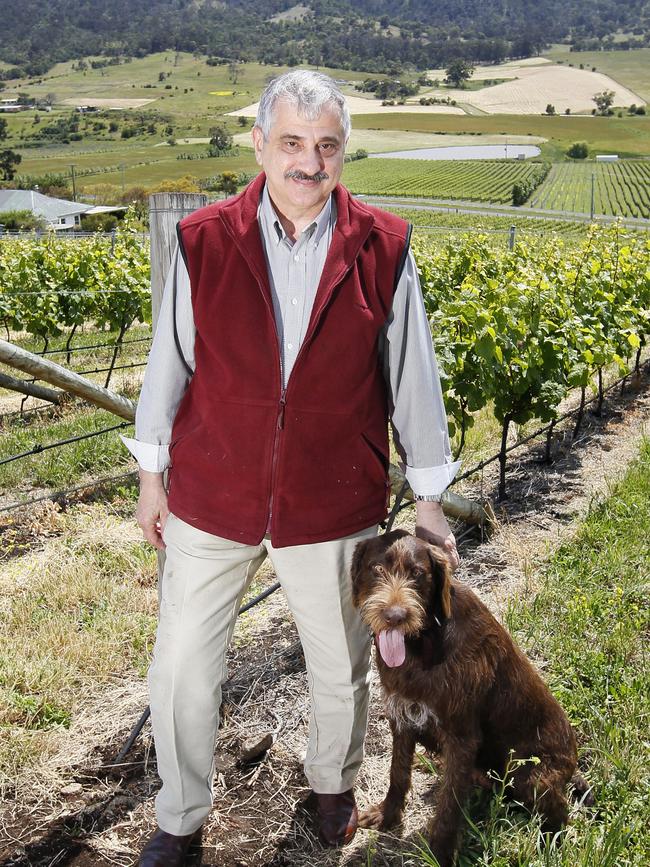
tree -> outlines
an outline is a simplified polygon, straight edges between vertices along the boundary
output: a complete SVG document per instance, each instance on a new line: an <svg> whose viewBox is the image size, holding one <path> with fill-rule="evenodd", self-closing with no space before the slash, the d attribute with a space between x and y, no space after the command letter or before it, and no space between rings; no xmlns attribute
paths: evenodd
<svg viewBox="0 0 650 867"><path fill-rule="evenodd" d="M3 180L12 180L15 175L17 165L23 160L21 155L9 149L0 150L0 172ZM7 121L0 117L0 143L7 138Z"/></svg>
<svg viewBox="0 0 650 867"><path fill-rule="evenodd" d="M225 125L220 124L215 127L211 128L209 132L210 138L210 151L211 155L218 156L232 148L233 141L233 137L230 133Z"/></svg>
<svg viewBox="0 0 650 867"><path fill-rule="evenodd" d="M224 192L225 196L234 195L237 191L237 173L230 171L224 171L219 177L216 186L216 190Z"/></svg>
<svg viewBox="0 0 650 867"><path fill-rule="evenodd" d="M568 156L574 159L586 159L588 156L588 146L587 142L579 141L572 144L567 151Z"/></svg>
<svg viewBox="0 0 650 867"><path fill-rule="evenodd" d="M556 115L555 114L555 106L549 103L546 108L545 113L550 116Z"/></svg>
<svg viewBox="0 0 650 867"><path fill-rule="evenodd" d="M595 94L592 99L596 104L598 110L601 115L606 115L613 104L615 95L615 91L609 91L605 90L605 91Z"/></svg>
<svg viewBox="0 0 650 867"><path fill-rule="evenodd" d="M461 58L457 58L451 62L445 71L448 82L458 87L463 87L465 81L469 80L474 71L474 66L468 61Z"/></svg>

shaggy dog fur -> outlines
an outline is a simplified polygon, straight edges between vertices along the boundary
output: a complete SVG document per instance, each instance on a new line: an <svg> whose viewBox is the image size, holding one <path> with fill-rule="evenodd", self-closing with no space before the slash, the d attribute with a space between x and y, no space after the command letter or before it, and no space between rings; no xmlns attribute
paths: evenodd
<svg viewBox="0 0 650 867"><path fill-rule="evenodd" d="M375 637L378 667L393 738L393 749L389 788L384 801L359 815L362 828L389 829L400 822L411 779L411 769L416 743L442 756L444 768L434 815L427 829L428 842L442 867L450 867L454 860L463 807L470 792L477 783L490 787L489 770L502 778L508 770L512 797L541 813L544 831L557 831L568 819L566 788L571 781L577 794L589 801L588 783L576 772L577 753L575 736L566 715L525 655L472 591L451 579L447 559L438 549L400 530L358 544L353 560L352 571L354 602Z"/></svg>

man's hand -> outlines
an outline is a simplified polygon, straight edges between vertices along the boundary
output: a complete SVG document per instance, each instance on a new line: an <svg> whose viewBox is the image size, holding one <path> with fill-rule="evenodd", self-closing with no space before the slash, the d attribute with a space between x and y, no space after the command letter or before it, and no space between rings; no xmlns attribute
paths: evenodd
<svg viewBox="0 0 650 867"><path fill-rule="evenodd" d="M164 549L165 545L162 536L169 512L167 501L167 494L164 487L163 473L148 472L140 469L140 490L136 514L136 520L142 531L145 539L158 549Z"/></svg>
<svg viewBox="0 0 650 867"><path fill-rule="evenodd" d="M453 572L459 567L460 563L458 552L456 546L456 541L445 516L441 504L436 502L416 501L416 535L420 538L437 546L447 555Z"/></svg>

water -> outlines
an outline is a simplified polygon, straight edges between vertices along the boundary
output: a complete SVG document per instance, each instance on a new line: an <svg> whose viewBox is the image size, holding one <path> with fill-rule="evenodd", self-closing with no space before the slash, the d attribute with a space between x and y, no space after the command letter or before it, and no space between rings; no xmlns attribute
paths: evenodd
<svg viewBox="0 0 650 867"><path fill-rule="evenodd" d="M534 145L511 144L436 147L368 154L372 158L392 158L430 160L504 159L517 159L521 153L527 158L537 156L541 153L540 148Z"/></svg>

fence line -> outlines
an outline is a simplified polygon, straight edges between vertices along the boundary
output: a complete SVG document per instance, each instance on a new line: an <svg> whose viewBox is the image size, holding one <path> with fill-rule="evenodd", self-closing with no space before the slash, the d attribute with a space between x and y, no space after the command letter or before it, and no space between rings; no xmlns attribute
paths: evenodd
<svg viewBox="0 0 650 867"><path fill-rule="evenodd" d="M47 444L37 444L30 450L0 459L0 466L28 457L41 453L47 450L98 436L120 429L131 426L134 422L121 422L121 423L95 431L60 440Z"/></svg>
<svg viewBox="0 0 650 867"><path fill-rule="evenodd" d="M114 349L119 346L120 348L125 346L143 342L149 342L153 339L149 336L136 339L130 340L125 340L120 343L114 343L112 342L72 347L68 348L42 350L33 354L44 356L50 354L66 354L94 349L109 348Z"/></svg>

